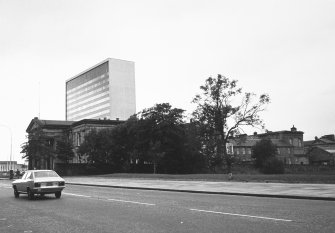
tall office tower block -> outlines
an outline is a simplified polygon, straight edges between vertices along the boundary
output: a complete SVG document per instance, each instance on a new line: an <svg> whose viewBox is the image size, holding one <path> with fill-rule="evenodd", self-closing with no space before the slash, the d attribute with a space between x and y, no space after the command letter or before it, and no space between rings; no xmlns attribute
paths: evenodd
<svg viewBox="0 0 335 233"><path fill-rule="evenodd" d="M86 70L74 77L66 81L66 120L71 121L78 121L84 119L97 119L126 120L132 115L136 113L135 84L135 73L134 62L109 58Z"/></svg>

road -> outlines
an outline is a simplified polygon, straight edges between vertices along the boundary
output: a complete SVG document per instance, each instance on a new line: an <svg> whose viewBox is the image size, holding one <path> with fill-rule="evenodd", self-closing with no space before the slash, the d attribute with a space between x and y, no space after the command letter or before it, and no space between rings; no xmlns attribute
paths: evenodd
<svg viewBox="0 0 335 233"><path fill-rule="evenodd" d="M67 185L60 199L56 199L53 194L31 200L22 194L17 200L14 196L9 181L3 180L0 183L0 232L8 233L15 232L81 232L137 232L141 233L178 232L235 232L272 232L334 232L335 226L334 218L335 214L335 201L321 201L239 196L198 194L121 189Z"/></svg>

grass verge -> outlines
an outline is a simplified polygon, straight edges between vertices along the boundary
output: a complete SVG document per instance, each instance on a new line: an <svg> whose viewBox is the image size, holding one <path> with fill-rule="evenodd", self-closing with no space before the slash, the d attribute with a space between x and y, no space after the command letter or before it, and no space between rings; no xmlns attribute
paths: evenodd
<svg viewBox="0 0 335 233"><path fill-rule="evenodd" d="M228 174L187 174L183 175L177 174L178 175L166 174L150 174L128 173L114 173L112 174L98 175L101 177L122 178L145 179L152 179L175 180L183 180L206 181L214 181L248 182L259 182L290 183L316 183L331 184L335 184L335 175L331 174L278 174L274 175L260 174L233 174L233 179L229 180Z"/></svg>

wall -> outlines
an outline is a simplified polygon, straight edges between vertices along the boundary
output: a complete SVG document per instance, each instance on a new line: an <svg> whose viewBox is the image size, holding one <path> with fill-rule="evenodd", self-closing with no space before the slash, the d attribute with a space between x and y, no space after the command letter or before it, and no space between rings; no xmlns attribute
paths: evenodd
<svg viewBox="0 0 335 233"><path fill-rule="evenodd" d="M126 120L132 115L136 113L136 107L135 84L135 66L134 62L115 59L109 59L110 96L111 109L110 118L112 120L116 120L117 118L120 120Z"/></svg>

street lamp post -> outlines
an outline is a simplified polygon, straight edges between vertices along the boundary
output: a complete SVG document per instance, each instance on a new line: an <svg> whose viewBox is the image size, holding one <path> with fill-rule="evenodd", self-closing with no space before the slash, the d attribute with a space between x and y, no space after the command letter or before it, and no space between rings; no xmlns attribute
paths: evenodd
<svg viewBox="0 0 335 233"><path fill-rule="evenodd" d="M2 126L8 129L10 133L10 159L9 170L12 170L13 166L12 168L12 131L10 127L6 125L2 124L0 124L0 126Z"/></svg>

